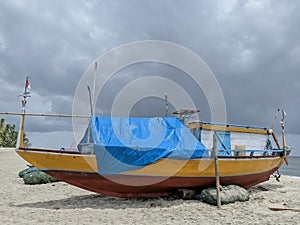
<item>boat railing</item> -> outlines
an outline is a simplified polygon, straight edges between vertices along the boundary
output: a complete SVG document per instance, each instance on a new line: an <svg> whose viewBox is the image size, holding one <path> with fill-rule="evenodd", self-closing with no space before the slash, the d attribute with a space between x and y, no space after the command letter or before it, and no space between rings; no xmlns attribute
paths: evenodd
<svg viewBox="0 0 300 225"><path fill-rule="evenodd" d="M233 157L246 156L283 156L285 150L283 149L268 149L264 150L256 149L244 150L246 149L236 150L232 150L228 149L230 150L217 150L218 154L218 156L228 156L230 157L235 156ZM208 149L209 155L210 156L214 155L213 154L213 149Z"/></svg>

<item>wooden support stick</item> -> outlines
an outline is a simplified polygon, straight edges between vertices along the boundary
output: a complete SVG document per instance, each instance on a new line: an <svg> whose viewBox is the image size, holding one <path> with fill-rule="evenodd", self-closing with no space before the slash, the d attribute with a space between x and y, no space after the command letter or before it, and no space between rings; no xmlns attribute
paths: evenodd
<svg viewBox="0 0 300 225"><path fill-rule="evenodd" d="M215 168L216 183L217 199L217 207L220 208L221 206L220 189L219 171L218 164L218 152L216 144L216 132L214 132L213 139L213 150L214 154Z"/></svg>

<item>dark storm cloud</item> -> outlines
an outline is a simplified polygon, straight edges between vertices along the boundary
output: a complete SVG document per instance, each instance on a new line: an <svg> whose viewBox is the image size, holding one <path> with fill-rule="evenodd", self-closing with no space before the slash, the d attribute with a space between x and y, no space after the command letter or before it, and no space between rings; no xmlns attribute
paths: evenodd
<svg viewBox="0 0 300 225"><path fill-rule="evenodd" d="M1 93L0 100L2 104L1 111L19 110L19 104L14 105L16 90L22 89L25 76L30 74L33 90L36 95L35 100L31 99L29 110L37 112L70 113L73 95L83 72L95 59L110 49L124 43L147 39L154 39L174 42L191 49L204 59L216 75L223 90L226 101L229 121L235 123L247 123L266 126L271 125L276 107L284 107L288 113L287 122L287 129L289 133L300 134L300 127L297 122L300 108L300 80L299 76L300 66L300 25L299 1L139 1L0 1L0 81L7 86ZM116 79L116 90L120 89L124 82ZM195 96L200 94L191 87L189 93ZM177 78L176 82L183 83L183 79ZM33 122L32 126L43 128ZM107 109L97 109L102 112ZM56 126L51 127L56 131Z"/></svg>

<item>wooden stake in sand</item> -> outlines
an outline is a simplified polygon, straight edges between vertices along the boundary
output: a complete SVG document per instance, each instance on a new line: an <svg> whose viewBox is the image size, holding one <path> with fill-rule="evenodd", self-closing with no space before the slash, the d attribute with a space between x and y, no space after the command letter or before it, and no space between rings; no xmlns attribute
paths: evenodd
<svg viewBox="0 0 300 225"><path fill-rule="evenodd" d="M288 210L298 212L300 212L300 208L290 208L276 207L270 207L268 208L274 211L279 211Z"/></svg>
<svg viewBox="0 0 300 225"><path fill-rule="evenodd" d="M221 207L220 190L219 172L218 163L218 152L216 144L216 132L214 132L213 139L213 151L214 155L215 169L216 183L217 199L217 207L219 208Z"/></svg>

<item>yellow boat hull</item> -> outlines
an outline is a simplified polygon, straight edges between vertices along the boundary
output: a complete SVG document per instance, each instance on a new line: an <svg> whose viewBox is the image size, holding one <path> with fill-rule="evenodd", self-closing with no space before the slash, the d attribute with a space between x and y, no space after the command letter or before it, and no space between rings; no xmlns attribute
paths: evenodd
<svg viewBox="0 0 300 225"><path fill-rule="evenodd" d="M62 151L39 149L17 149L16 152L28 162L45 172L61 180L84 189L107 195L122 197L146 197L167 195L180 188L188 188L199 189L215 185L215 167L214 160L210 158L204 158L188 160L162 159L154 163L139 169L124 172L117 174L102 174L98 169L96 156L92 154L88 154L72 151ZM284 158L279 156L245 156L235 157L218 157L220 181L221 185L235 184L248 188L264 181L268 180L270 175L276 171L284 163Z"/></svg>

